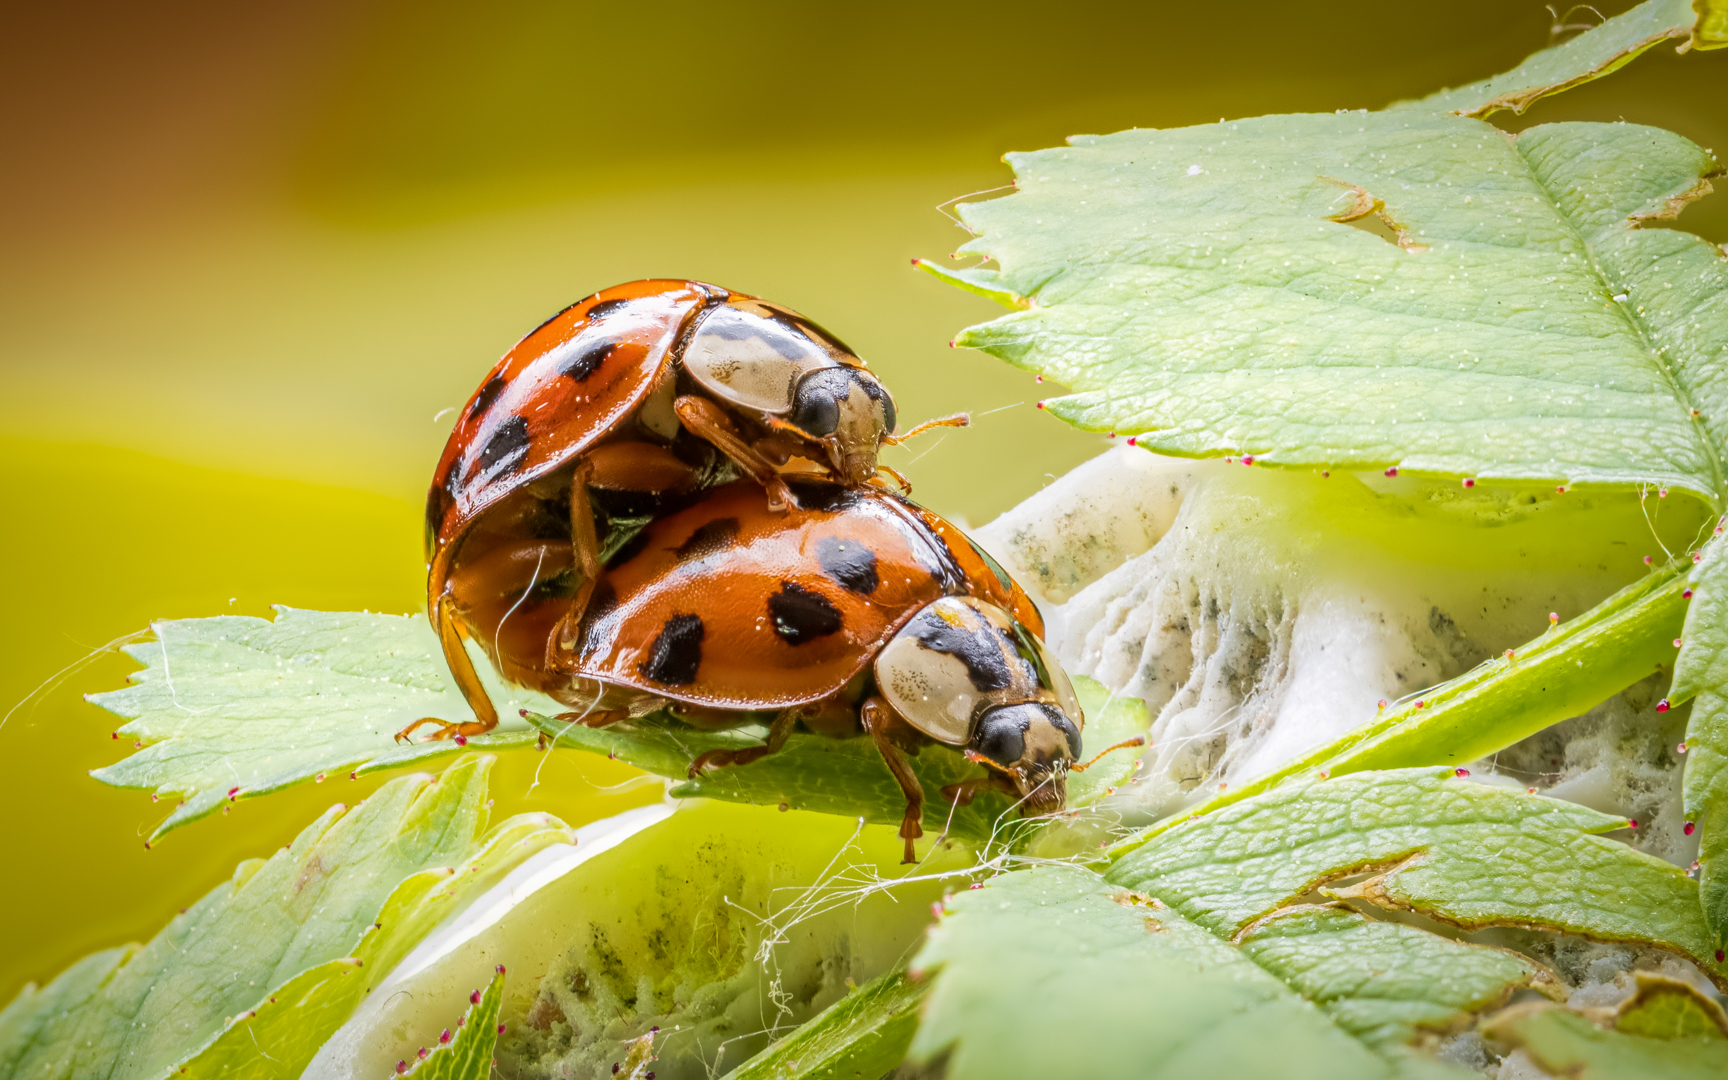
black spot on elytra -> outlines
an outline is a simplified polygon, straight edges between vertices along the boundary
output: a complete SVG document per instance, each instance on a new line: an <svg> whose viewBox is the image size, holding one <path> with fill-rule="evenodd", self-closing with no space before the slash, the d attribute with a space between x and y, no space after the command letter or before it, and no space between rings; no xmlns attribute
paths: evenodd
<svg viewBox="0 0 1728 1080"><path fill-rule="evenodd" d="M479 457L478 470L481 475L489 476L518 467L527 454L529 439L527 419L519 415L512 415L500 423L489 438Z"/></svg>
<svg viewBox="0 0 1728 1080"><path fill-rule="evenodd" d="M850 509L859 502L860 496L854 491L838 484L824 481L793 480L787 477L787 483L801 509L827 513L837 513Z"/></svg>
<svg viewBox="0 0 1728 1080"><path fill-rule="evenodd" d="M546 319L521 340L526 340L555 321L559 318L579 305L582 301L577 301L561 309L552 316Z"/></svg>
<svg viewBox="0 0 1728 1080"><path fill-rule="evenodd" d="M477 393L467 415L470 420L482 416L493 404L506 387L508 381L500 374L493 374Z"/></svg>
<svg viewBox="0 0 1728 1080"><path fill-rule="evenodd" d="M592 376L612 353L618 343L604 339L596 341L579 336L549 352L546 356L559 374L580 383Z"/></svg>
<svg viewBox="0 0 1728 1080"><path fill-rule="evenodd" d="M776 635L789 644L795 646L835 633L843 627L842 615L827 598L816 592L789 581L783 581L781 590L768 599L768 608Z"/></svg>
<svg viewBox="0 0 1728 1080"><path fill-rule="evenodd" d="M878 562L874 553L860 541L836 537L824 537L818 541L816 549L818 561L825 573L851 592L867 596L873 593L879 584Z"/></svg>
<svg viewBox="0 0 1728 1080"><path fill-rule="evenodd" d="M585 318L592 320L598 320L626 307L632 302L628 299L615 299L611 300L600 301L591 306L585 313Z"/></svg>
<svg viewBox="0 0 1728 1080"><path fill-rule="evenodd" d="M910 628L915 638L923 647L942 654L954 656L965 666L969 680L978 691L985 692L1005 689L1011 684L1011 673L997 638L986 623L974 631L953 626L932 610L926 609L915 618Z"/></svg>
<svg viewBox="0 0 1728 1080"><path fill-rule="evenodd" d="M740 525L738 518L722 518L705 523L696 529L685 542L674 551L680 560L695 560L722 552L733 546L739 533Z"/></svg>
<svg viewBox="0 0 1728 1080"><path fill-rule="evenodd" d="M969 591L967 578L944 538L933 529L926 528L921 530L925 538L934 549L936 556L935 565L929 567L932 575L942 587L944 592L950 595L959 595Z"/></svg>
<svg viewBox="0 0 1728 1080"><path fill-rule="evenodd" d="M701 660L701 645L705 635L705 627L700 616L685 613L668 619L650 648L648 658L639 665L640 672L650 681L667 686L687 685L694 682Z"/></svg>

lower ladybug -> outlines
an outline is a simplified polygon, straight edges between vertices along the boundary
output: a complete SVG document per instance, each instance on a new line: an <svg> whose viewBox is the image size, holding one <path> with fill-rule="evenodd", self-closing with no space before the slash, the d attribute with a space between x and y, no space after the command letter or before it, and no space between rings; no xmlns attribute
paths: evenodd
<svg viewBox="0 0 1728 1080"><path fill-rule="evenodd" d="M965 415L933 420L898 436L893 398L853 351L814 323L784 307L693 280L647 280L606 289L565 309L524 338L502 358L466 405L438 464L427 502L428 610L456 680L479 720L459 725L436 721L438 738L489 730L497 718L462 645L462 635L478 628L464 594L489 591L491 579L508 580L520 559L541 560L558 545L569 549L577 584L568 591L564 638L568 644L607 559L653 517L740 473L767 489L770 504L784 507L789 495L781 470L793 465L852 488L873 482L880 470L878 450L935 425L964 426Z"/></svg>
<svg viewBox="0 0 1728 1080"><path fill-rule="evenodd" d="M924 794L904 755L933 741L961 748L988 773L944 792L961 801L987 785L1007 790L1032 814L1062 809L1066 774L1080 758L1084 717L1068 679L1040 641L1043 623L1019 586L951 524L883 490L797 484L794 503L783 513L768 511L759 486L744 480L712 490L700 502L650 523L598 580L573 642L558 640L562 609L556 589L539 589L572 565L523 567L515 596L482 614L481 624L498 627L488 646L503 675L573 706L564 720L598 726L666 708L697 726L729 725L771 714L768 738L762 746L703 754L690 772L753 761L778 750L797 724L834 737L869 734L907 797L901 829L909 862L921 827Z"/></svg>

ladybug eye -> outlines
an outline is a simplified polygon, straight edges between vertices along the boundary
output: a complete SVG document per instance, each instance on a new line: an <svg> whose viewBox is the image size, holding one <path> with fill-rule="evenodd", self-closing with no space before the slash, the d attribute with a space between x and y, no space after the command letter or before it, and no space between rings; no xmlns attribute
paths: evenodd
<svg viewBox="0 0 1728 1080"><path fill-rule="evenodd" d="M841 427L843 407L852 411L855 421L862 420L874 411L874 406L881 406L882 432L892 432L896 425L896 411L892 400L883 386L867 372L851 367L828 367L809 372L798 381L793 392L792 422L810 435L825 436L833 434ZM854 399L855 390L862 393Z"/></svg>
<svg viewBox="0 0 1728 1080"><path fill-rule="evenodd" d="M1005 768L1024 767L1047 768L1055 761L1079 759L1082 739L1075 725L1060 709L1044 703L1026 703L993 708L983 716L971 741L972 749Z"/></svg>
<svg viewBox="0 0 1728 1080"><path fill-rule="evenodd" d="M792 422L810 435L823 436L834 434L839 424L839 401L848 394L852 383L851 373L847 368L834 367L818 369L804 376L798 383L794 392Z"/></svg>
<svg viewBox="0 0 1728 1080"><path fill-rule="evenodd" d="M892 398L888 393L885 387L872 378L861 379L868 393L873 386L877 392L871 395L882 404L884 423L884 431L891 433L897 429L897 415L895 405Z"/></svg>
<svg viewBox="0 0 1728 1080"><path fill-rule="evenodd" d="M1017 706L995 709L983 716L972 742L973 748L992 761L1006 768L1018 765L1024 755L1026 731L1032 718L1022 714L1029 706Z"/></svg>

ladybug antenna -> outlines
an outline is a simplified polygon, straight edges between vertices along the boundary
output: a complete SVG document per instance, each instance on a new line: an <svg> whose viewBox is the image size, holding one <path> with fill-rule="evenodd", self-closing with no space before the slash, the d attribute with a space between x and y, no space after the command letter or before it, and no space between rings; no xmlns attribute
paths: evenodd
<svg viewBox="0 0 1728 1080"><path fill-rule="evenodd" d="M1143 746L1147 744L1146 736L1135 736L1106 748L1084 763L1071 765L1067 768L1069 772L1082 772L1089 768L1107 755L1117 750L1126 748Z"/></svg>
<svg viewBox="0 0 1728 1080"><path fill-rule="evenodd" d="M1014 771L1000 764L975 750L968 749L963 753L967 760L1011 777L1016 775Z"/></svg>
<svg viewBox="0 0 1728 1080"><path fill-rule="evenodd" d="M791 421L770 415L763 418L766 425L776 431L786 432L815 443L823 443L823 438L810 433Z"/></svg>
<svg viewBox="0 0 1728 1080"><path fill-rule="evenodd" d="M887 434L882 440L889 445L898 445L928 430L938 427L970 427L971 418L969 413L962 412L925 421L917 425L900 435Z"/></svg>

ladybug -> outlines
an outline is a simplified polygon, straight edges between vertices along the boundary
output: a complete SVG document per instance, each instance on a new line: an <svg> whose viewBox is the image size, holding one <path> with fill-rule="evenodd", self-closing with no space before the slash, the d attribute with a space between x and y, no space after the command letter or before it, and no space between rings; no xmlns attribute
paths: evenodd
<svg viewBox="0 0 1728 1080"><path fill-rule="evenodd" d="M476 621L498 629L489 646L505 677L535 688L573 707L561 720L599 726L667 708L684 720L705 728L766 719L770 730L762 746L704 753L690 766L691 773L753 761L779 749L797 725L835 738L869 734L907 798L900 830L911 862L925 796L904 755L931 741L961 748L988 773L943 792L959 802L988 786L1009 791L1029 813L1049 813L1065 805L1065 773L1079 766L1084 717L1068 678L1041 642L1042 622L1023 590L953 525L884 489L791 481L795 496L784 513L769 510L758 486L745 479L710 490L699 502L652 521L599 577L573 639L560 633L565 603L558 589L540 589L575 566L567 550L558 564L519 562L514 597L502 597Z"/></svg>
<svg viewBox="0 0 1728 1080"><path fill-rule="evenodd" d="M495 727L496 715L462 643L464 634L487 638L480 612L524 563L572 565L559 572L577 581L566 602L564 638L573 633L605 564L653 518L740 474L767 489L769 506L784 509L790 497L783 471L819 475L850 488L876 482L879 471L878 450L935 425L965 426L965 415L941 418L895 436L896 412L889 392L845 344L790 309L700 282L648 279L606 289L565 309L526 336L499 361L465 407L439 462L427 501L428 609L447 661L477 720L467 724L425 719L397 733L400 740L428 722L438 728L432 738L477 734Z"/></svg>

